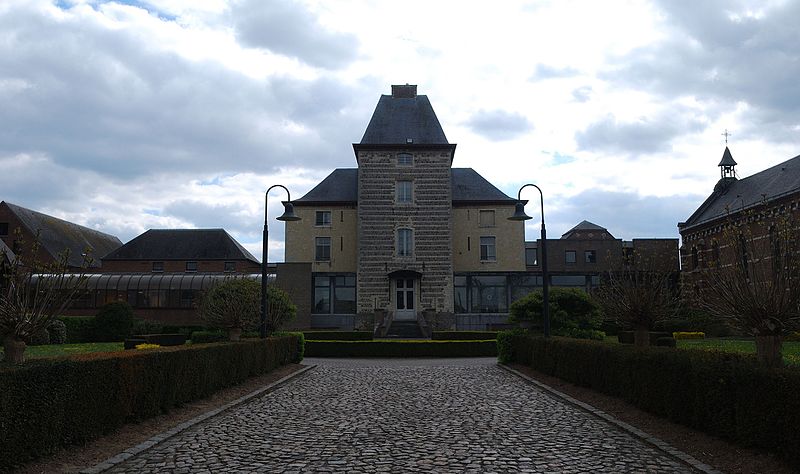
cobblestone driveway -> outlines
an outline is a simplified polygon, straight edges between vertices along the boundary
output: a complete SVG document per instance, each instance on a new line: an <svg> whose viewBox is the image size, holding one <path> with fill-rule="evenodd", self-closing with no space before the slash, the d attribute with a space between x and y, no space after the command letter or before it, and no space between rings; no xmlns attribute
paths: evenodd
<svg viewBox="0 0 800 474"><path fill-rule="evenodd" d="M110 472L345 472L390 472L413 471L444 472L692 472L688 467L591 415L551 397L487 361L387 362L328 361L314 360L322 365L274 392L252 400L188 430L115 467Z"/></svg>

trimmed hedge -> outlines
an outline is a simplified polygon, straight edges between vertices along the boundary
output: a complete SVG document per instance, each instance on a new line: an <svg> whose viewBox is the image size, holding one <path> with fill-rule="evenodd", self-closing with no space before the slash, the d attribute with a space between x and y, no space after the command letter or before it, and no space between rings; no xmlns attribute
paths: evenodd
<svg viewBox="0 0 800 474"><path fill-rule="evenodd" d="M373 333L369 331L304 331L303 333L306 340L334 340L343 341L366 340L373 340Z"/></svg>
<svg viewBox="0 0 800 474"><path fill-rule="evenodd" d="M67 344L90 342L96 342L94 333L95 329L93 316L64 316L56 318L65 324L67 330L66 341Z"/></svg>
<svg viewBox="0 0 800 474"><path fill-rule="evenodd" d="M400 340L354 341L323 341L305 340L305 357L374 357L378 358L389 357L393 358L434 357L491 357L496 355L496 340L458 341Z"/></svg>
<svg viewBox="0 0 800 474"><path fill-rule="evenodd" d="M21 464L66 446L83 443L109 433L126 423L145 419L162 413L176 406L206 397L218 390L239 383L252 376L266 373L284 364L299 361L297 335L269 339L197 346L180 346L143 351L85 354L61 358L34 360L18 366L0 366L0 437L0 472L5 472Z"/></svg>
<svg viewBox="0 0 800 474"><path fill-rule="evenodd" d="M433 331L430 339L437 340L495 340L497 337L498 331Z"/></svg>
<svg viewBox="0 0 800 474"><path fill-rule="evenodd" d="M634 344L634 339L635 339L633 331L622 331L617 335L619 343L626 344ZM659 338L666 337L672 337L672 333L655 331L649 331L649 339L650 345L656 345Z"/></svg>
<svg viewBox="0 0 800 474"><path fill-rule="evenodd" d="M504 332L497 338L500 362L514 362L529 366L540 372L623 399L654 414L745 446L770 450L786 458L796 469L800 469L800 369L768 369L759 365L753 355L654 347L642 349L631 346L558 338L548 339Z"/></svg>

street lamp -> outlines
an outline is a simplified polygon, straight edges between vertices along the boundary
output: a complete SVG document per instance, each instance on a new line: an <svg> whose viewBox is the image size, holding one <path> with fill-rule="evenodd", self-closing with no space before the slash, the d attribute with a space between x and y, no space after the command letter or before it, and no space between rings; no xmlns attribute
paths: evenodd
<svg viewBox="0 0 800 474"><path fill-rule="evenodd" d="M524 207L524 203L521 199L521 193L524 188L530 186L534 187L539 191L541 208L541 251L543 290L543 331L545 337L550 337L549 293L549 280L547 268L546 232L544 216L543 195L541 190L536 184L525 184L520 189L518 193L518 201L515 206L515 214L507 219L514 221L525 221L533 218L525 214Z"/></svg>
<svg viewBox="0 0 800 474"><path fill-rule="evenodd" d="M268 251L268 196L270 191L274 188L279 187L284 189L287 194L287 201L282 201L285 209L283 214L276 219L282 221L299 221L301 218L295 215L291 201L289 190L284 185L273 185L266 190L265 197L265 203L264 222L262 244L262 259L261 268L262 272L261 285L261 306L260 335L261 339L266 338L267 334L268 307L267 300L267 273Z"/></svg>

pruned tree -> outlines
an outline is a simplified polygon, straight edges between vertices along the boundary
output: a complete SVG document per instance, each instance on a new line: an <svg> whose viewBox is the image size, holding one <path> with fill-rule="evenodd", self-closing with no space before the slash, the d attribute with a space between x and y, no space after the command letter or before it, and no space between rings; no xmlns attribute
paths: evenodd
<svg viewBox="0 0 800 474"><path fill-rule="evenodd" d="M715 242L714 251L710 259L698 268L701 278L696 287L696 304L714 316L742 332L755 337L757 356L762 364L769 366L781 366L783 362L781 352L783 337L795 329L800 317L800 225L791 215L777 213L772 210L750 212L737 218L731 218L723 231L720 241Z"/></svg>
<svg viewBox="0 0 800 474"><path fill-rule="evenodd" d="M72 272L69 265L69 250L64 250L53 263L44 263L38 259L40 244L37 236L27 252L24 241L20 247L22 250L14 255L9 264L4 266L3 275L0 282L0 337L3 341L5 361L13 363L24 363L24 354L27 344L36 333L46 329L55 318L60 315L85 287L86 283L85 269L92 263L86 251L83 264L77 273ZM15 232L17 240L22 241L21 231L17 228Z"/></svg>
<svg viewBox="0 0 800 474"><path fill-rule="evenodd" d="M649 346L649 333L655 322L669 318L677 311L678 303L676 292L676 272L660 264L661 260L655 257L649 258L635 253L624 259L601 278L601 285L591 294L603 311L606 318L615 320L622 326L634 330L634 345L642 347Z"/></svg>

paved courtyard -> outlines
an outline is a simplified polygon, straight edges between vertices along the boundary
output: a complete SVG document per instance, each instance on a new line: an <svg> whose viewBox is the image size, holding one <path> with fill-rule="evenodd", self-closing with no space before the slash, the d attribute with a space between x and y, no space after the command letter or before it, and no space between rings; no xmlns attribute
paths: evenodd
<svg viewBox="0 0 800 474"><path fill-rule="evenodd" d="M552 397L495 365L494 359L406 361L370 361L309 359L304 362L320 366L273 392L251 400L179 434L113 468L110 472L401 472L405 471L442 472L549 472L568 473L601 472L693 472L687 466L592 415Z"/></svg>

